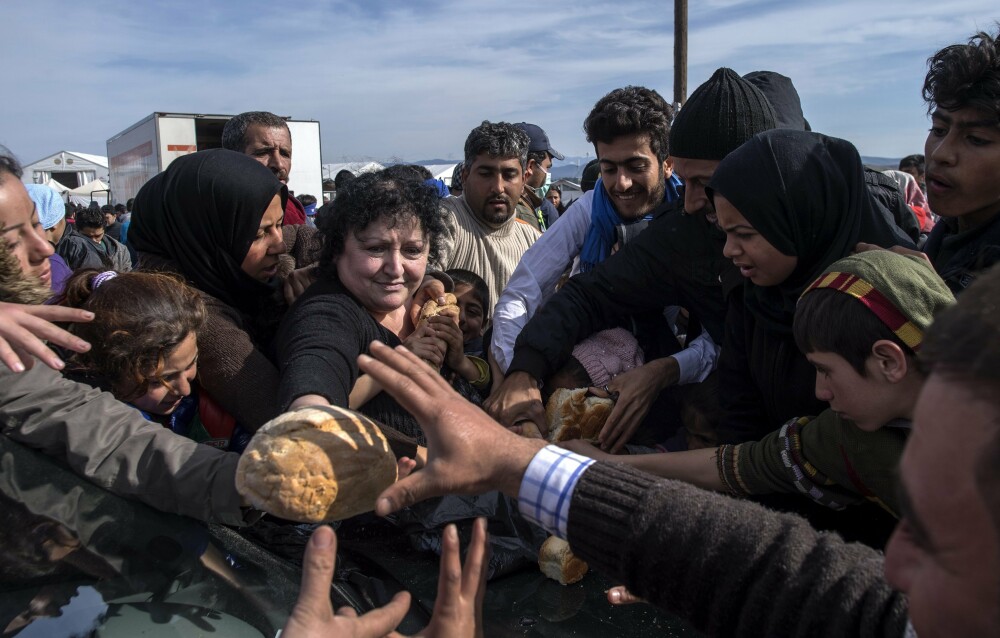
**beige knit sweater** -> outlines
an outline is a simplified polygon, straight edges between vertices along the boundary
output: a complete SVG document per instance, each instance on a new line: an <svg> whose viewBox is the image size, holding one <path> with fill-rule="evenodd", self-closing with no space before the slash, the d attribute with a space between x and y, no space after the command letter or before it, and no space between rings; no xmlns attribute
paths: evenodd
<svg viewBox="0 0 1000 638"><path fill-rule="evenodd" d="M484 223L477 218L463 196L443 198L441 203L447 214L446 219L448 231L438 264L441 270L457 268L466 269L483 277L489 287L491 312L523 254L540 236L540 232L514 216L498 228L494 228Z"/></svg>

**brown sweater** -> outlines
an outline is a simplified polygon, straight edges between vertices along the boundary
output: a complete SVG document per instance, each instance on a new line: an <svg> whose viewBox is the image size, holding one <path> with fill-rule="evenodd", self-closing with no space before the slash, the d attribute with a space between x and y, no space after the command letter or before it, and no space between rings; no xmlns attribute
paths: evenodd
<svg viewBox="0 0 1000 638"><path fill-rule="evenodd" d="M883 579L883 555L863 545L844 543L836 534L815 532L801 517L773 512L759 505L708 492L682 482L661 479L615 463L595 463L582 474L573 492L568 521L568 539L575 553L600 572L627 585L631 592L691 622L696 628L713 636L770 636L822 638L868 636L902 637L907 619L906 597L890 588Z"/></svg>

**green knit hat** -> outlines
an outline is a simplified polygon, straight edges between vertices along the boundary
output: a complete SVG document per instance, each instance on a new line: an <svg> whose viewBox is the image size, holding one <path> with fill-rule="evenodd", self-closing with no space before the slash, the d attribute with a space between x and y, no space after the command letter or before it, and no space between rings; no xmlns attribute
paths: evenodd
<svg viewBox="0 0 1000 638"><path fill-rule="evenodd" d="M832 289L853 296L866 306L908 346L915 352L919 350L927 330L938 312L955 303L953 294L927 261L920 257L902 255L885 250L873 250L846 257L832 264L805 291L802 296L819 289Z"/></svg>

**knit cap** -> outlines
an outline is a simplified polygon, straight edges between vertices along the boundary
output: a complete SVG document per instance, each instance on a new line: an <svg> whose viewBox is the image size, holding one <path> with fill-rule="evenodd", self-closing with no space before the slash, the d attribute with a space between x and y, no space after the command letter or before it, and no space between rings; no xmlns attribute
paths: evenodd
<svg viewBox="0 0 1000 638"><path fill-rule="evenodd" d="M777 127L777 116L767 97L755 86L728 68L720 68L691 94L672 123L669 142L671 156L689 159L720 160L756 134Z"/></svg>
<svg viewBox="0 0 1000 638"><path fill-rule="evenodd" d="M575 346L571 355L579 361L588 374L594 386L603 386L610 382L613 377L630 369L643 365L644 361L643 354L634 336L628 331L622 328L614 328L595 333Z"/></svg>
<svg viewBox="0 0 1000 638"><path fill-rule="evenodd" d="M936 313L956 302L953 294L927 261L920 257L902 255L885 250L873 250L856 254L835 262L804 291L802 298L814 290L831 289L850 295L865 305L907 345L916 353L919 349Z"/></svg>
<svg viewBox="0 0 1000 638"><path fill-rule="evenodd" d="M35 204L40 222L44 230L52 229L59 221L65 217L65 204L57 191L49 186L38 184L25 184L26 188L30 197Z"/></svg>

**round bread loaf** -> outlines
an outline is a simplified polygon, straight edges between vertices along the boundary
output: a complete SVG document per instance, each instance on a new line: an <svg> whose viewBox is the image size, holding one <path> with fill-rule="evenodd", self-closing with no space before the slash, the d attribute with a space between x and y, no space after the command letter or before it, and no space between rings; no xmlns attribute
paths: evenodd
<svg viewBox="0 0 1000 638"><path fill-rule="evenodd" d="M342 408L332 406L304 408L280 415L267 423L254 435L239 461L236 476L237 491L256 508L282 518L303 522L320 522L342 520L374 509L377 496L397 479L396 460L384 436L373 421L364 416Z"/></svg>

